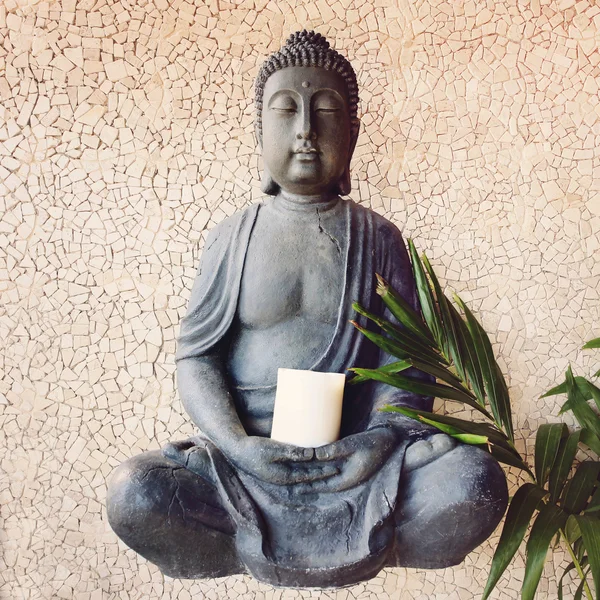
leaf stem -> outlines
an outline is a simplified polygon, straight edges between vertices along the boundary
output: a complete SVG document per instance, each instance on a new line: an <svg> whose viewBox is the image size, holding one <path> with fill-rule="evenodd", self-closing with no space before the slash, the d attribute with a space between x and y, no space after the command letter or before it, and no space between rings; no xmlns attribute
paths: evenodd
<svg viewBox="0 0 600 600"><path fill-rule="evenodd" d="M583 583L586 596L588 600L593 600L593 597L582 568L571 546L563 529L561 527L560 533L565 542L565 544L573 562L580 578Z"/></svg>

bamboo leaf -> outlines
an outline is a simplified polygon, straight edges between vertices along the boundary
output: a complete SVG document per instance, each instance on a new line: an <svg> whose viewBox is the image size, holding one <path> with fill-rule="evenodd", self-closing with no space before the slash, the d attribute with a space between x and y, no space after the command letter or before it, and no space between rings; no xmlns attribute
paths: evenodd
<svg viewBox="0 0 600 600"><path fill-rule="evenodd" d="M598 371L594 374L594 377L598 377L596 378L600 377L600 370Z"/></svg>
<svg viewBox="0 0 600 600"><path fill-rule="evenodd" d="M371 369L353 368L348 370L350 370L361 376L388 384L392 386L425 396L431 396L439 398L444 398L464 403L476 409L487 417L491 419L491 415L469 396L460 391L448 386L435 383L426 383L398 374L392 374L384 373L377 369Z"/></svg>
<svg viewBox="0 0 600 600"><path fill-rule="evenodd" d="M532 527L526 547L527 557L522 590L522 600L533 600L542 572L549 546L553 537L566 523L568 516L560 508L553 504L545 504L541 509Z"/></svg>
<svg viewBox="0 0 600 600"><path fill-rule="evenodd" d="M421 261L412 240L408 239L409 252L411 257L412 266L423 317L439 346L444 349L443 340L441 334L442 329L440 315L438 314L436 305Z"/></svg>
<svg viewBox="0 0 600 600"><path fill-rule="evenodd" d="M393 374L401 372L411 367L412 366L410 362L405 360L401 360L378 367L378 371L379 370L386 373ZM348 382L353 384L362 383L370 380L369 378L356 375Z"/></svg>
<svg viewBox="0 0 600 600"><path fill-rule="evenodd" d="M577 516L576 518L581 530L584 545L587 551L588 559L597 593L600 591L600 520L587 516Z"/></svg>
<svg viewBox="0 0 600 600"><path fill-rule="evenodd" d="M600 472L600 462L585 461L581 463L577 468L575 475L569 482L565 488L561 501L562 508L569 513L577 514L583 510L597 483L597 479Z"/></svg>
<svg viewBox="0 0 600 600"><path fill-rule="evenodd" d="M352 305L355 311L372 321L395 340L401 347L407 356L417 358L436 365L448 365L449 363L438 353L428 345L420 341L420 338L407 329L403 330L399 327L363 307L355 301Z"/></svg>
<svg viewBox="0 0 600 600"><path fill-rule="evenodd" d="M591 340L586 343L583 347L583 349L587 349L600 348L600 337Z"/></svg>
<svg viewBox="0 0 600 600"><path fill-rule="evenodd" d="M435 345L435 341L423 321L421 317L383 278L378 274L376 274L378 284L376 290L377 294L380 295L384 303L396 319L417 335L422 342L431 345Z"/></svg>
<svg viewBox="0 0 600 600"><path fill-rule="evenodd" d="M558 452L561 439L568 430L565 424L544 424L539 427L536 437L535 448L535 468L536 480L538 484L543 487L547 480L556 458Z"/></svg>
<svg viewBox="0 0 600 600"><path fill-rule="evenodd" d="M474 341L468 328L464 321L454 306L448 301L448 308L452 319L454 323L458 342L461 349L461 357L464 362L463 368L472 387L475 395L478 399L481 405L485 406L485 392L482 372L479 360L475 351Z"/></svg>
<svg viewBox="0 0 600 600"><path fill-rule="evenodd" d="M534 512L546 494L545 490L531 483L527 483L518 489L509 506L501 536L494 556L482 600L486 600L513 558L523 539L529 523Z"/></svg>
<svg viewBox="0 0 600 600"><path fill-rule="evenodd" d="M562 438L560 444L554 465L550 471L549 482L550 500L555 503L559 498L575 458L581 433L581 430L577 430L569 435Z"/></svg>
<svg viewBox="0 0 600 600"><path fill-rule="evenodd" d="M422 254L422 260L434 289L441 316L442 329L448 351L456 369L463 382L467 379L464 367L462 355L455 324L451 315L449 308L449 301L443 293L436 275L426 255Z"/></svg>
<svg viewBox="0 0 600 600"><path fill-rule="evenodd" d="M487 335L473 314L459 297L455 296L457 302L467 317L467 325L475 343L475 348L480 364L484 380L485 387L492 411L496 420L502 424L509 438L514 442L514 436L510 403L505 382L495 360L491 343Z"/></svg>
<svg viewBox="0 0 600 600"><path fill-rule="evenodd" d="M600 420L585 400L580 387L575 380L572 373L571 367L569 366L566 373L567 388L568 394L568 400L570 404L570 408L580 425L593 433L596 437L600 439Z"/></svg>

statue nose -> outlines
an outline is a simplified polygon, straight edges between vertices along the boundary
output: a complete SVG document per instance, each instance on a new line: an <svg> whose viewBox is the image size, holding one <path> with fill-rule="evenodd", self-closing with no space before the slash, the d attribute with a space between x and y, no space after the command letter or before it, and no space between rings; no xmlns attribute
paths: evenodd
<svg viewBox="0 0 600 600"><path fill-rule="evenodd" d="M296 136L298 140L299 139L312 140L316 140L316 132L315 132L311 130L306 130L302 132L298 132Z"/></svg>

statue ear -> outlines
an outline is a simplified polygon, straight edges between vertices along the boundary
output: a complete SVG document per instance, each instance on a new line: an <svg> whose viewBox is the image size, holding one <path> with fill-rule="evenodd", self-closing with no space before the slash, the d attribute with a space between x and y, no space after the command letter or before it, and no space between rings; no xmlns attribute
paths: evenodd
<svg viewBox="0 0 600 600"><path fill-rule="evenodd" d="M263 172L261 184L261 191L269 195L275 196L279 193L280 189L279 185L274 181L265 165L263 168ZM260 129L255 124L255 133L261 153L262 153L262 137Z"/></svg>
<svg viewBox="0 0 600 600"><path fill-rule="evenodd" d="M270 195L275 196L279 193L280 189L279 185L273 180L267 167L265 165L263 168L263 175L261 183L261 191L266 194Z"/></svg>
<svg viewBox="0 0 600 600"><path fill-rule="evenodd" d="M338 191L339 195L344 196L349 194L351 190L350 162L356 146L360 127L360 119L354 119L351 124L351 132L348 162L338 183Z"/></svg>

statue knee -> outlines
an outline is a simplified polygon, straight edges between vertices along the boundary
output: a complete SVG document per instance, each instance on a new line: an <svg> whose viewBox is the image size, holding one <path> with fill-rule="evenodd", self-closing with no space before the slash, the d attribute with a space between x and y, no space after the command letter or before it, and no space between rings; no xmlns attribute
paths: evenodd
<svg viewBox="0 0 600 600"><path fill-rule="evenodd" d="M508 501L508 493L505 475L496 460L488 453L476 447L461 444L427 465L408 474L403 480L400 503L397 518L397 565L426 568L441 568L460 563L466 555L487 539L497 526L505 512Z"/></svg>
<svg viewBox="0 0 600 600"><path fill-rule="evenodd" d="M109 522L113 530L129 545L128 537L136 532L141 527L148 529L150 519L162 513L166 503L172 496L176 485L173 479L173 470L183 468L163 457L159 451L152 451L133 457L121 464L114 472L109 482L107 493L107 513Z"/></svg>

